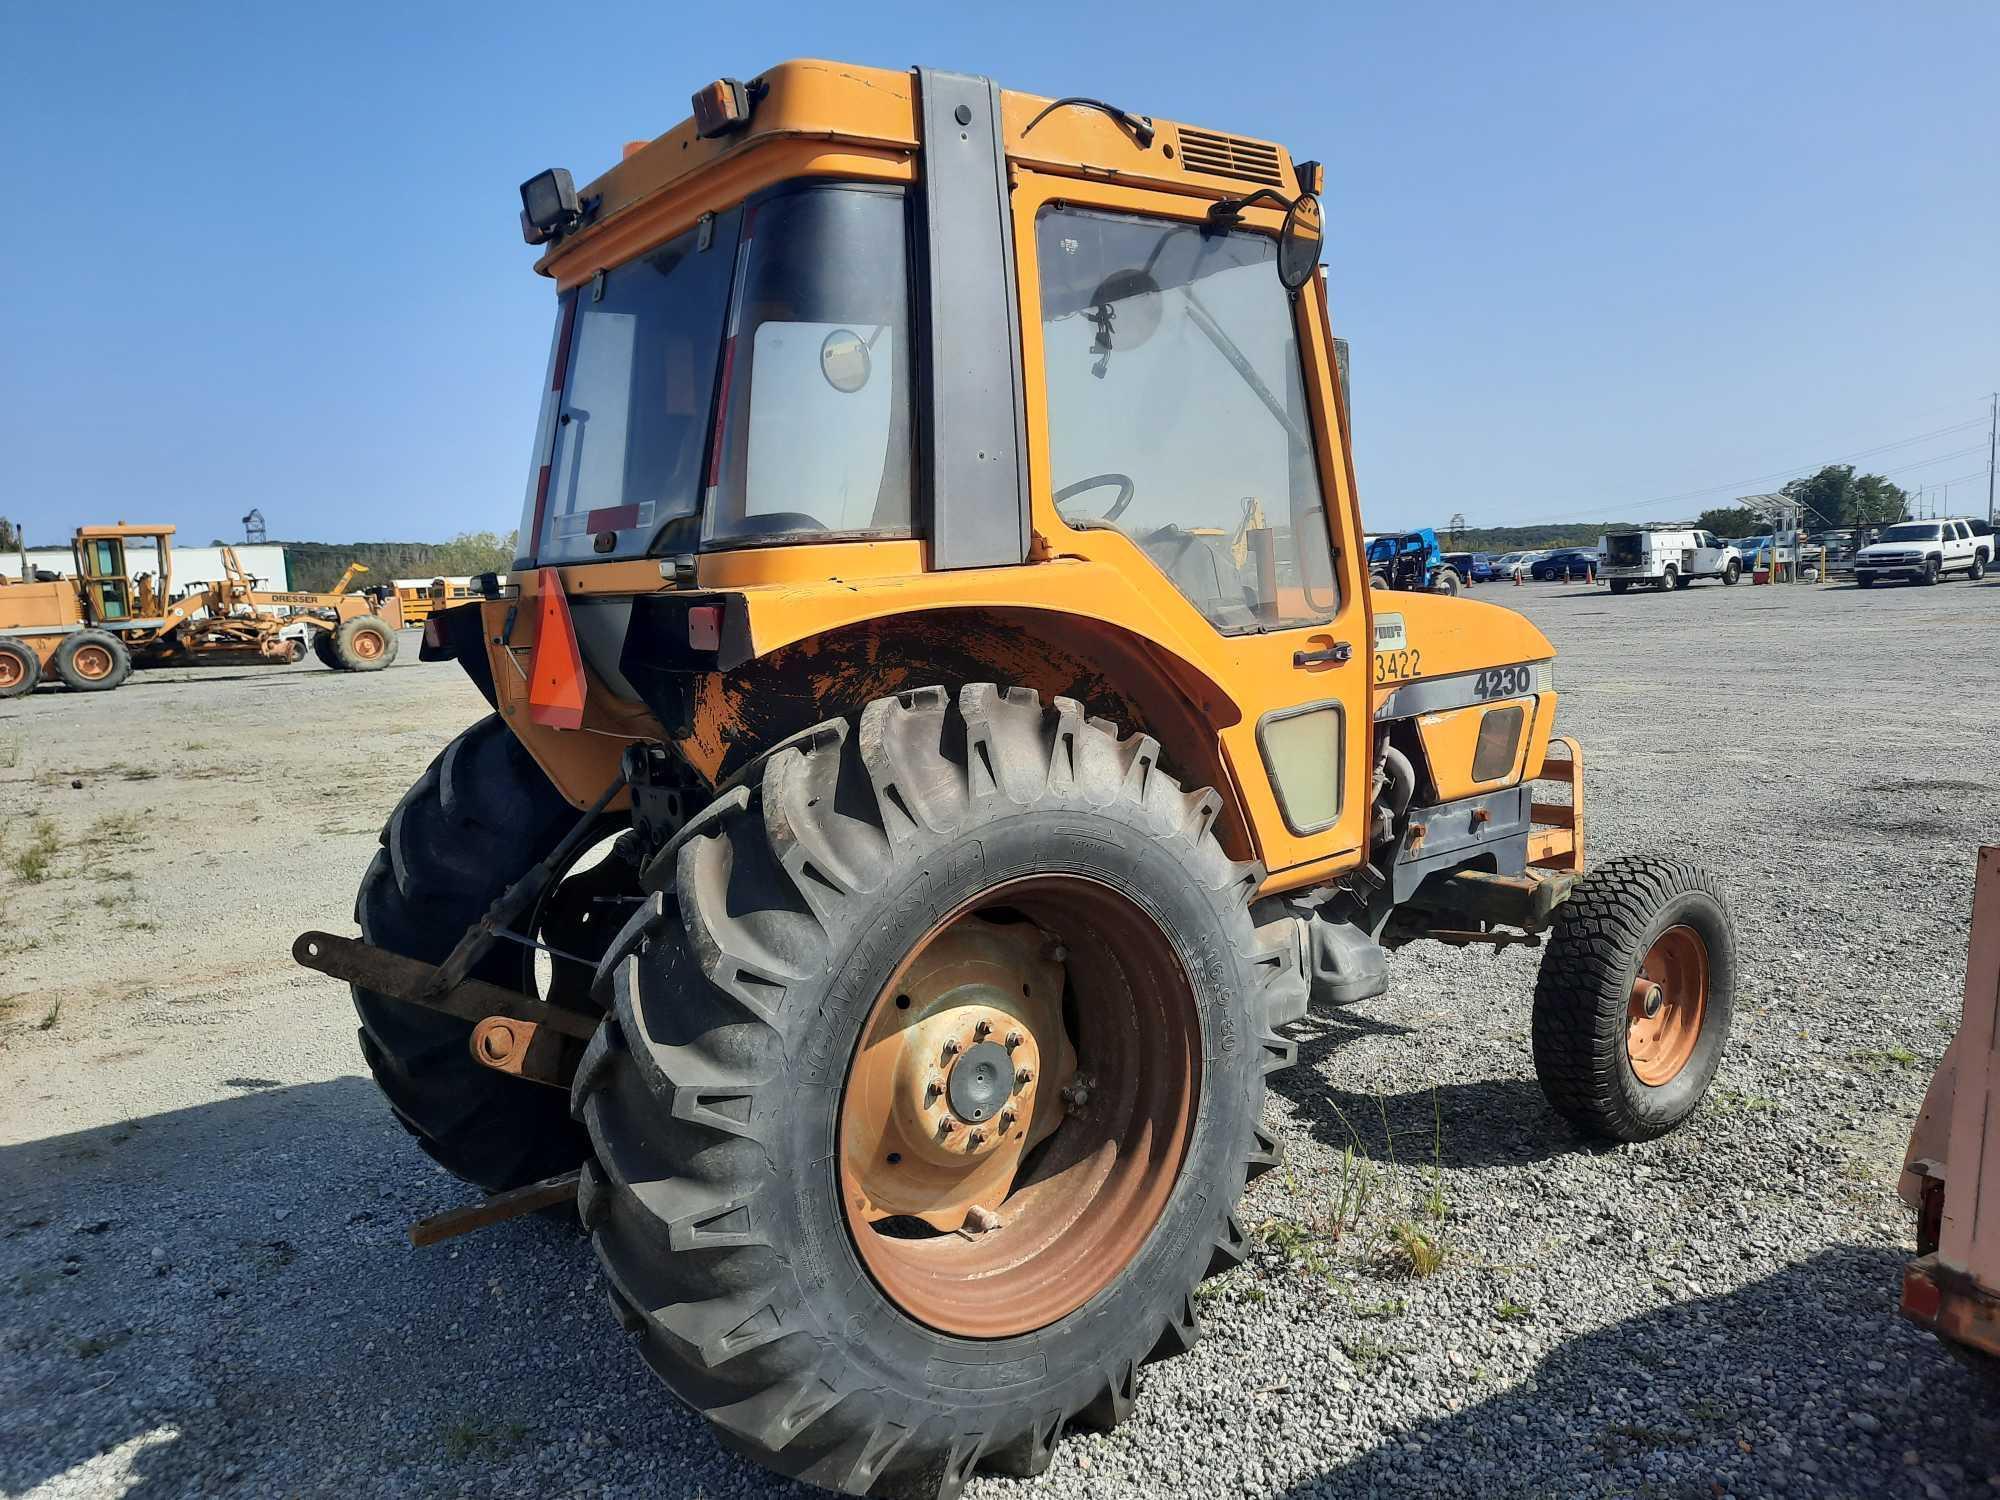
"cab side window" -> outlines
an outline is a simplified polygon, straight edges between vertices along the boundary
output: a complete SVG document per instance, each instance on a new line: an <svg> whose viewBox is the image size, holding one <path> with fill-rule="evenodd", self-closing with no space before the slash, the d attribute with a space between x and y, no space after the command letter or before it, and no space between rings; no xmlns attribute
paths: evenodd
<svg viewBox="0 0 2000 1500"><path fill-rule="evenodd" d="M1053 499L1067 525L1121 531L1224 634L1327 620L1339 606L1291 299L1276 277L1276 240L1250 232L1208 233L1198 224L1051 205L1038 218L1037 237Z"/></svg>

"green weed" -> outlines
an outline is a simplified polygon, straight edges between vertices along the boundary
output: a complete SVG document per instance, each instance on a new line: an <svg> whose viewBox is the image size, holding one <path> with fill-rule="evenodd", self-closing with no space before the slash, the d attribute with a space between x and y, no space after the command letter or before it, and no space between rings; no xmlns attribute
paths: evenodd
<svg viewBox="0 0 2000 1500"><path fill-rule="evenodd" d="M1915 1068L1918 1064L1918 1059L1914 1053L1899 1045L1886 1048L1858 1050L1850 1053L1850 1060L1864 1067L1880 1070Z"/></svg>
<svg viewBox="0 0 2000 1500"><path fill-rule="evenodd" d="M33 825L29 843L9 858L9 865L16 877L24 883L39 883L48 879L53 870L54 858L61 848L61 841L53 821L45 817L37 819Z"/></svg>
<svg viewBox="0 0 2000 1500"><path fill-rule="evenodd" d="M1433 1275L1443 1267L1449 1256L1448 1247L1440 1235L1408 1221L1399 1221L1388 1226L1388 1238L1382 1249L1381 1258L1384 1269L1390 1274L1409 1279L1421 1279Z"/></svg>
<svg viewBox="0 0 2000 1500"><path fill-rule="evenodd" d="M1495 1308L1495 1314L1502 1322L1515 1322L1528 1320L1532 1315L1528 1308L1507 1298L1503 1297Z"/></svg>

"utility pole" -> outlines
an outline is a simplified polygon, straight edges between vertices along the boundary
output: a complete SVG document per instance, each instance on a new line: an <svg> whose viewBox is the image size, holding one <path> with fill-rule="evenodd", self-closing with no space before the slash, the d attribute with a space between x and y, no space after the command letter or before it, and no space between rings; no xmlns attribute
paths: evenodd
<svg viewBox="0 0 2000 1500"><path fill-rule="evenodd" d="M1996 438L2000 438L2000 391L1990 395L1988 497L1988 523L1991 527L1995 521L1995 472Z"/></svg>

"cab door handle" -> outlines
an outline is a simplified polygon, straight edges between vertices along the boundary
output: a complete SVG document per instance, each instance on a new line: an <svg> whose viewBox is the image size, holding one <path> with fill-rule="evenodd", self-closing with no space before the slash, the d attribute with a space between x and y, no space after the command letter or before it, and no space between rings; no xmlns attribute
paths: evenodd
<svg viewBox="0 0 2000 1500"><path fill-rule="evenodd" d="M1311 651L1295 651L1294 656L1295 667L1327 663L1345 663L1353 657L1350 643L1342 641L1323 649Z"/></svg>

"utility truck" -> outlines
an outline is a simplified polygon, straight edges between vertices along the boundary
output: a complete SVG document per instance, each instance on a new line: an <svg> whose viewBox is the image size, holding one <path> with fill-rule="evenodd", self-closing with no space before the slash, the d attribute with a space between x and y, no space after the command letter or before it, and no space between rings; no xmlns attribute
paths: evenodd
<svg viewBox="0 0 2000 1500"><path fill-rule="evenodd" d="M1685 588L1698 579L1712 579L1734 586L1744 570L1744 559L1736 547L1703 528L1654 527L1605 533L1598 544L1600 575L1617 595L1640 583L1661 590Z"/></svg>
<svg viewBox="0 0 2000 1500"><path fill-rule="evenodd" d="M1708 1089L1730 1024L1736 941L1716 882L1682 861L1630 855L1585 869L1581 749L1558 735L1553 647L1523 616L1456 597L1370 590L1321 255L1321 168L1268 141L1167 121L1096 99L1042 99L959 73L796 62L700 89L692 116L582 188L555 169L524 184L522 222L553 294L555 329L513 568L426 621L423 656L458 661L492 709L449 744L392 811L356 902L361 936L302 933L298 961L352 982L366 1058L397 1116L440 1163L499 1197L418 1225L419 1241L572 1199L604 1266L614 1312L660 1377L736 1452L783 1475L854 1494L955 1495L975 1470L1039 1474L1067 1429L1113 1427L1132 1408L1145 1363L1187 1351L1203 1332L1196 1288L1247 1253L1237 1198L1281 1153L1261 1117L1267 1076L1293 1063L1292 1022L1382 993L1399 944L1497 945L1546 936L1530 1027L1535 1068L1553 1109L1588 1135L1630 1142L1672 1130Z"/></svg>

